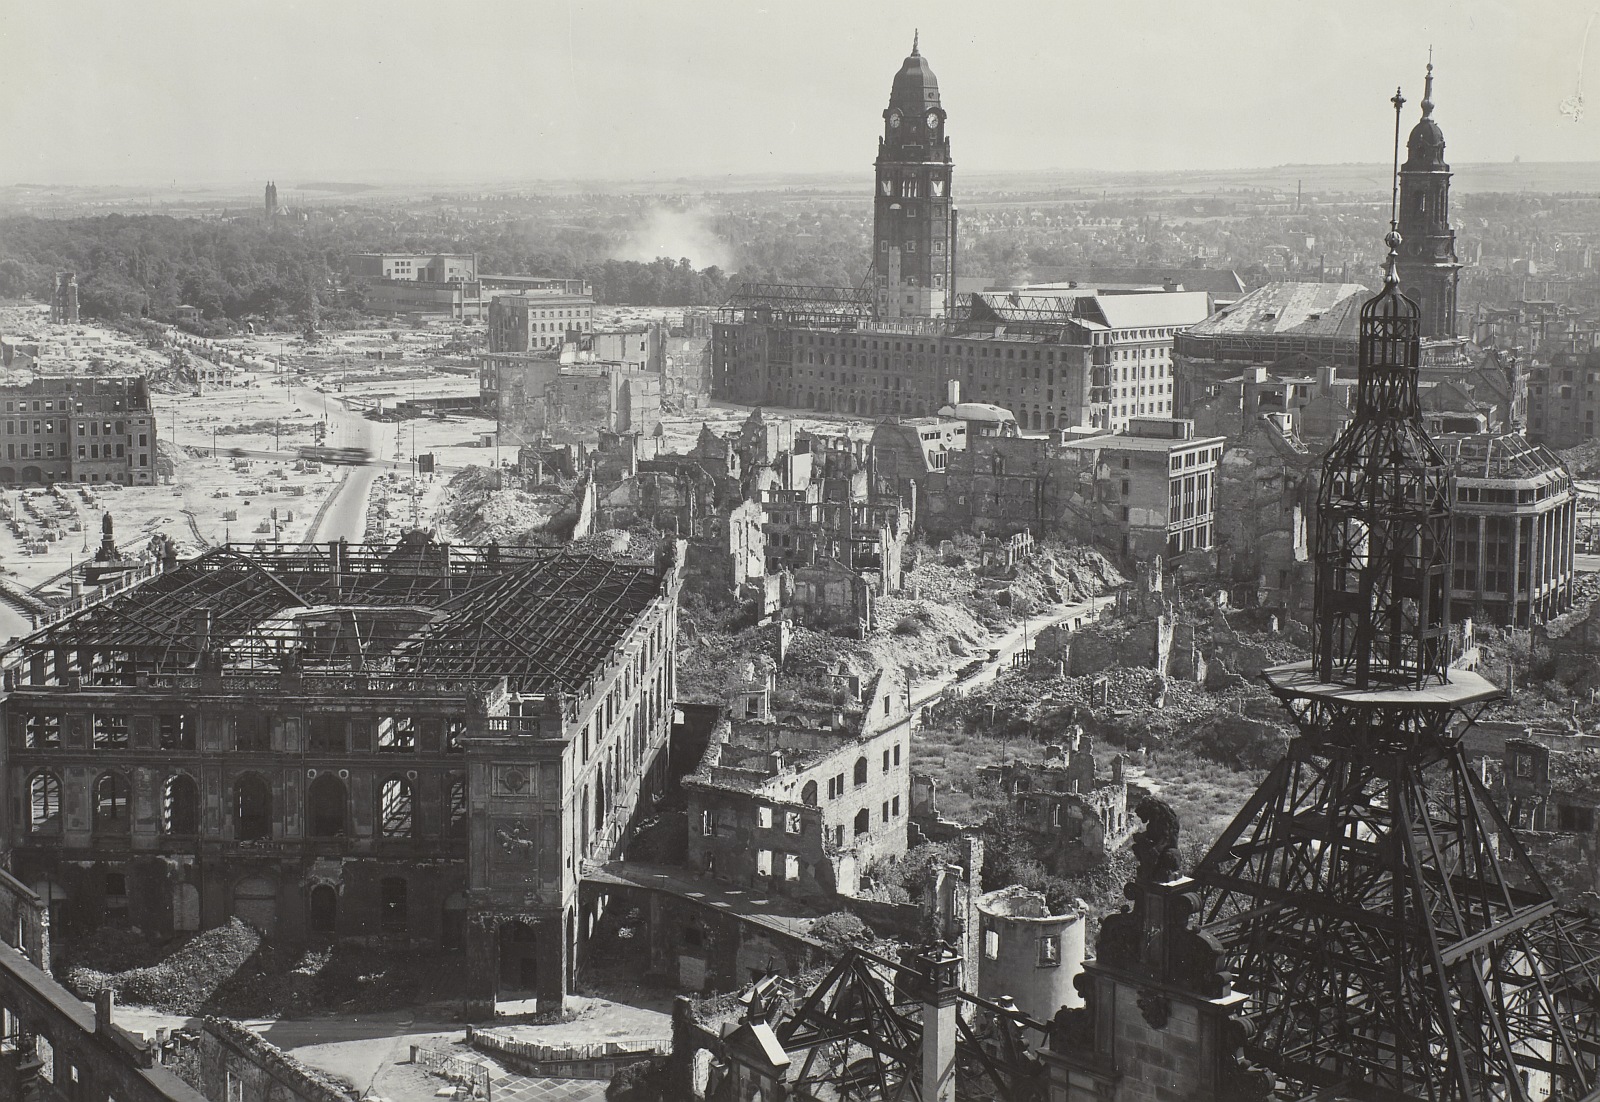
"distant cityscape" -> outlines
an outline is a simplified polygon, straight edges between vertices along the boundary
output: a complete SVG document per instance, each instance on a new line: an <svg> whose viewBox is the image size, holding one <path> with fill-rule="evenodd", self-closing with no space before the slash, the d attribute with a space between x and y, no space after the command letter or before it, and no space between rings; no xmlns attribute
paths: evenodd
<svg viewBox="0 0 1600 1102"><path fill-rule="evenodd" d="M1396 90L1393 163L1164 177L1008 177L960 160L964 89L942 88L918 33L891 79L871 171L855 185L760 180L692 190L418 189L268 182L249 204L226 189L163 196L38 187L0 189L0 679L6 803L0 860L0 1097L78 1102L296 1102L529 1099L1100 1102L1587 1099L1600 1095L1600 674L1600 200L1579 166L1477 166L1466 190L1445 158L1453 76L1419 58L1416 98Z"/></svg>

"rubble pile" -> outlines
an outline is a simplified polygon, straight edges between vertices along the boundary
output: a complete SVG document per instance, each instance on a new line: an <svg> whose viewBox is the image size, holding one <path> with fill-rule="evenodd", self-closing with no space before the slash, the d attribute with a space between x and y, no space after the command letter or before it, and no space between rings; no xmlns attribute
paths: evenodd
<svg viewBox="0 0 1600 1102"><path fill-rule="evenodd" d="M262 948L262 934L234 917L228 923L197 934L159 962L118 971L113 959L122 953L147 955L148 950L139 943L104 947L87 960L108 967L105 971L86 962L67 967L65 983L82 997L90 998L102 991L111 990L120 1002L150 1007L174 1013L194 1014L212 1003L221 987L235 980Z"/></svg>
<svg viewBox="0 0 1600 1102"><path fill-rule="evenodd" d="M440 512L444 537L466 543L485 543L493 541L512 546L542 543L547 535L558 535L563 524L575 521L576 512L571 493L561 489L530 491L507 487L495 490L495 473L485 468L470 467L451 478Z"/></svg>
<svg viewBox="0 0 1600 1102"><path fill-rule="evenodd" d="M623 561L648 561L653 558L663 534L649 524L639 524L627 529L607 529L583 537L575 538L564 546L574 554L590 554L612 558Z"/></svg>

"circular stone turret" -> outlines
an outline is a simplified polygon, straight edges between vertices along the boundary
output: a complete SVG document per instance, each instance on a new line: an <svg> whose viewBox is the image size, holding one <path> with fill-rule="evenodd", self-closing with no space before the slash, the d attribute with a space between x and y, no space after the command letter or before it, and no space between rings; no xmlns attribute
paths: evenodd
<svg viewBox="0 0 1600 1102"><path fill-rule="evenodd" d="M991 1000L1010 995L1023 1012L1039 1020L1051 1020L1061 1007L1078 1007L1083 1004L1071 982L1081 971L1085 954L1085 917L1080 911L1052 914L1042 893L1017 885L984 894L977 902L980 920L978 994Z"/></svg>

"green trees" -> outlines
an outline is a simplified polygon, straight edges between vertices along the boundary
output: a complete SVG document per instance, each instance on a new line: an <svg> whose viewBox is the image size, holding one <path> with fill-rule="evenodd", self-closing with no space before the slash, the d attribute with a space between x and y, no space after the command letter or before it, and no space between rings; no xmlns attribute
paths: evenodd
<svg viewBox="0 0 1600 1102"><path fill-rule="evenodd" d="M726 299L729 277L715 265L697 270L689 259L660 258L648 263L607 257L613 235L571 226L545 231L534 248L529 234L512 222L438 229L434 220L368 211L304 225L269 224L259 219L209 220L120 215L70 219L9 218L0 224L0 296L48 298L56 270L77 271L83 313L97 317L145 316L169 320L179 304L194 305L207 320L257 318L298 325L322 315L331 321L350 320L365 306L361 283L349 277L346 260L349 253L382 251L479 252L481 271L587 278L603 303L672 306L718 305Z"/></svg>

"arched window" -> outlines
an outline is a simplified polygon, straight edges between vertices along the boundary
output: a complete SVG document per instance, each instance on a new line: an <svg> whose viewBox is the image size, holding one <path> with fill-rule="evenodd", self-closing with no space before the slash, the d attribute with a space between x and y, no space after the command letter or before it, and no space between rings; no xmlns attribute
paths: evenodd
<svg viewBox="0 0 1600 1102"><path fill-rule="evenodd" d="M868 764L865 757L861 757L855 762L853 780L855 786L862 786L866 784L868 780Z"/></svg>
<svg viewBox="0 0 1600 1102"><path fill-rule="evenodd" d="M818 805L818 788L817 783L813 780L806 783L802 790L802 801L805 805L814 807Z"/></svg>
<svg viewBox="0 0 1600 1102"><path fill-rule="evenodd" d="M124 833L129 830L131 823L128 804L129 787L126 779L116 772L107 772L99 777L95 783L93 805L93 832L98 833Z"/></svg>
<svg viewBox="0 0 1600 1102"><path fill-rule="evenodd" d="M870 825L870 815L868 810L864 808L857 813L854 822L854 835L858 837L868 832Z"/></svg>
<svg viewBox="0 0 1600 1102"><path fill-rule="evenodd" d="M338 837L346 833L347 813L347 797L344 784L335 773L323 772L312 781L307 794L309 836L316 838Z"/></svg>
<svg viewBox="0 0 1600 1102"><path fill-rule="evenodd" d="M186 774L175 774L166 781L163 789L162 812L162 830L169 834L190 835L199 833L199 802L198 789L194 780Z"/></svg>
<svg viewBox="0 0 1600 1102"><path fill-rule="evenodd" d="M408 838L413 836L414 826L412 788L410 783L403 778L393 777L383 782L379 799L379 833L382 838Z"/></svg>
<svg viewBox="0 0 1600 1102"><path fill-rule="evenodd" d="M446 820L446 835L452 837L465 837L467 829L467 802L466 779L460 775L453 775L449 780L447 797Z"/></svg>
<svg viewBox="0 0 1600 1102"><path fill-rule="evenodd" d="M271 837L272 827L272 799L270 789L263 778L255 774L246 774L238 779L234 786L233 812L236 838L241 841L265 840Z"/></svg>
<svg viewBox="0 0 1600 1102"><path fill-rule="evenodd" d="M30 804L30 828L33 833L58 834L62 831L61 808L61 786L59 778L53 773L42 771L33 775L29 782Z"/></svg>

